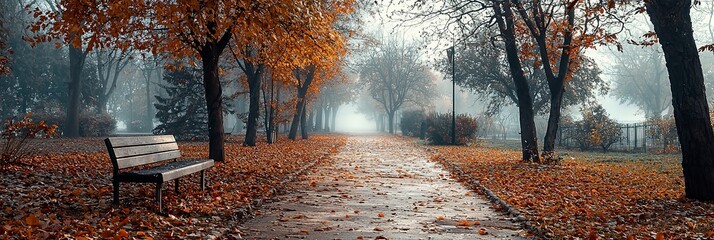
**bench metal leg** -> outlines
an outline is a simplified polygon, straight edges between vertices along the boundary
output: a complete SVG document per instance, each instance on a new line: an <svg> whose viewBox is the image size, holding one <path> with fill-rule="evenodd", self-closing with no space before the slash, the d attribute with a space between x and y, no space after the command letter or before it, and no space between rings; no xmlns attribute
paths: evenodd
<svg viewBox="0 0 714 240"><path fill-rule="evenodd" d="M205 170L202 170L201 172L200 183L200 187L201 191L205 190Z"/></svg>
<svg viewBox="0 0 714 240"><path fill-rule="evenodd" d="M176 178L175 181L175 194L177 194L178 196L179 192L179 178Z"/></svg>
<svg viewBox="0 0 714 240"><path fill-rule="evenodd" d="M162 195L161 193L162 183L160 182L156 184L156 199L158 206L158 211L159 213L163 213L162 210L162 201L161 199Z"/></svg>
<svg viewBox="0 0 714 240"><path fill-rule="evenodd" d="M119 191L120 183L117 181L113 181L113 206L114 208L118 208L119 204Z"/></svg>

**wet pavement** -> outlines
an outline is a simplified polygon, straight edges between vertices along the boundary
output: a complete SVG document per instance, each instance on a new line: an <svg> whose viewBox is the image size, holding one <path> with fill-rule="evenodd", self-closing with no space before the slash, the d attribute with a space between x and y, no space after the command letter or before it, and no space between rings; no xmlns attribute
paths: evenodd
<svg viewBox="0 0 714 240"><path fill-rule="evenodd" d="M352 136L332 165L323 167L291 186L291 191L264 204L259 215L241 225L242 236L246 239L520 239L527 233L502 213L495 211L483 196L478 196L451 178L448 172L430 160L428 153L404 139L385 136Z"/></svg>

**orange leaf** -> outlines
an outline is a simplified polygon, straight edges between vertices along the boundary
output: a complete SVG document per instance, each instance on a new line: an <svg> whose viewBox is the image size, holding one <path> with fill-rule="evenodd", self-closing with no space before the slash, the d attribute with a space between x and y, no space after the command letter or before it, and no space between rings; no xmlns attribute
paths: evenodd
<svg viewBox="0 0 714 240"><path fill-rule="evenodd" d="M382 212L379 212L378 214L378 218L379 216L380 218L385 216L386 215Z"/></svg>
<svg viewBox="0 0 714 240"><path fill-rule="evenodd" d="M32 226L36 226L40 225L40 221L39 220L34 214L31 214L25 218L25 223L28 225Z"/></svg>
<svg viewBox="0 0 714 240"><path fill-rule="evenodd" d="M660 232L658 232L656 236L656 240L665 240L665 236L664 233Z"/></svg>
<svg viewBox="0 0 714 240"><path fill-rule="evenodd" d="M457 224L457 226L461 226L468 227L472 225L472 223L468 220L467 220L463 219L465 220L460 220Z"/></svg>
<svg viewBox="0 0 714 240"><path fill-rule="evenodd" d="M478 234L483 235L487 235L488 233L486 229L485 228L481 228L478 230Z"/></svg>

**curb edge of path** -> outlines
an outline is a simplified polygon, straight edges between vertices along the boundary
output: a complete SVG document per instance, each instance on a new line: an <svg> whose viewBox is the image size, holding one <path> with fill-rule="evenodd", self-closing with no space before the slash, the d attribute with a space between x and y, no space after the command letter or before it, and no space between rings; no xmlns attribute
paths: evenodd
<svg viewBox="0 0 714 240"><path fill-rule="evenodd" d="M505 213L511 216L526 230L534 234L536 239L550 239L542 230L530 223L524 215L504 201L489 189L483 185L471 174L464 171L458 166L450 162L446 161L445 157L432 148L427 146L424 146L428 152L434 156L430 159L441 165L450 172L455 174L457 178L469 181L460 181L468 186L469 188L479 190L493 203L499 205Z"/></svg>

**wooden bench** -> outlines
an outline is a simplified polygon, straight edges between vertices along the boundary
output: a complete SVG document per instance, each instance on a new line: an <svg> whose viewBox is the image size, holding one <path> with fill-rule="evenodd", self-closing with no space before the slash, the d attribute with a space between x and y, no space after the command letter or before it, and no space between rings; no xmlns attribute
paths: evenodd
<svg viewBox="0 0 714 240"><path fill-rule="evenodd" d="M177 160L181 155L173 135L161 135L159 136L125 137L114 137L105 139L106 146L113 165L113 206L116 208L119 204L119 190L121 182L156 183L156 200L158 204L159 213L162 213L161 190L163 183L171 180L175 180L175 192L178 193L179 185L179 178L190 174L200 172L201 176L200 180L201 190L205 190L205 170L214 165L214 160L210 159L205 159L178 161ZM149 164L157 164L148 168L134 169L134 168Z"/></svg>

